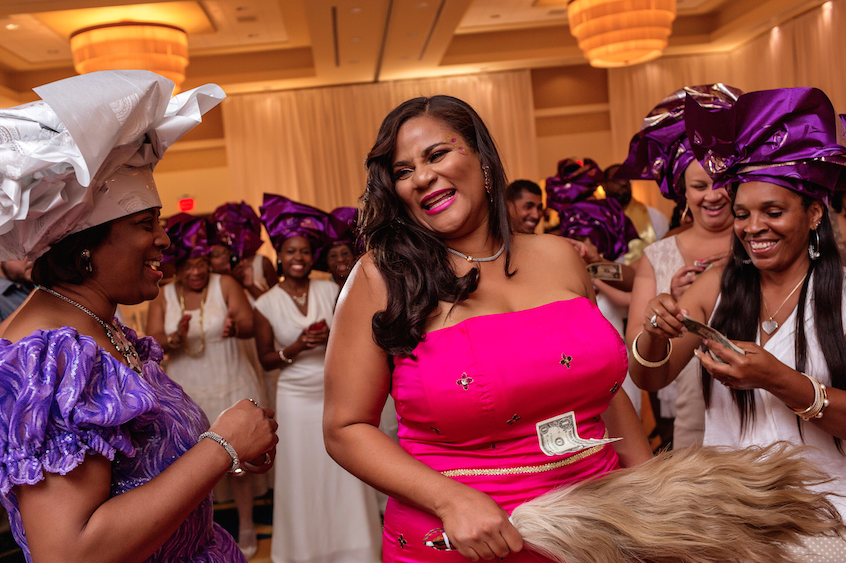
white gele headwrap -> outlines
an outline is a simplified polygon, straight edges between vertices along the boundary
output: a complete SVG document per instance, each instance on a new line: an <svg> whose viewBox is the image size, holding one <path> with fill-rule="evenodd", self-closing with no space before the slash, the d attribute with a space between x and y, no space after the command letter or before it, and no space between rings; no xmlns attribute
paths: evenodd
<svg viewBox="0 0 846 563"><path fill-rule="evenodd" d="M220 103L226 95L219 86L210 83L170 98L175 84L169 80L149 71L126 70L99 72L73 77L36 88L40 101L0 111L0 261L38 257L67 235L161 204L152 176L152 170L167 148L202 121L202 115Z"/></svg>

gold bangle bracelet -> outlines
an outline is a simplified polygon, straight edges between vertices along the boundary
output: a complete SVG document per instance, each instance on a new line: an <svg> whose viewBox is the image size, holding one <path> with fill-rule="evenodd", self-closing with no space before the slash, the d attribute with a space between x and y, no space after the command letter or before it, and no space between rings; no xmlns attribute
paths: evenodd
<svg viewBox="0 0 846 563"><path fill-rule="evenodd" d="M815 390L815 398L811 405L806 409L790 409L799 417L806 421L809 421L815 418L822 418L824 409L829 406L829 401L827 395L826 386L811 376L801 372L814 386Z"/></svg>
<svg viewBox="0 0 846 563"><path fill-rule="evenodd" d="M656 368L664 365L669 361L672 351L672 341L668 339L668 346L666 356L661 360L655 362L644 359L639 353L637 349L637 345L639 338L643 333L642 330L635 338L632 344L631 349L635 360L641 365L648 368Z"/></svg>

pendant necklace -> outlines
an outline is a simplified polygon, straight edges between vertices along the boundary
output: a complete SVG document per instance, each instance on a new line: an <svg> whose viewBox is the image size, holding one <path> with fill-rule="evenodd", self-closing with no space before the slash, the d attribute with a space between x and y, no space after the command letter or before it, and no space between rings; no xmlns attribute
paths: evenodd
<svg viewBox="0 0 846 563"><path fill-rule="evenodd" d="M451 248L447 246L446 248L448 252L460 257L470 263L475 262L490 262L495 260L503 253L505 246L504 241L499 250L493 255L488 257L478 258L472 257Z"/></svg>
<svg viewBox="0 0 846 563"><path fill-rule="evenodd" d="M779 328L779 323L773 319L778 314L781 309L792 296L801 286L804 282L807 276L807 272L799 282L788 295L775 312L771 315L769 315L769 311L766 302L763 298L763 293L762 295L762 299L766 313L769 316L767 320L761 322L761 328L769 335Z"/></svg>
<svg viewBox="0 0 846 563"><path fill-rule="evenodd" d="M199 323L201 344L199 348L196 352L192 352L190 349L186 339L184 350L189 355L193 357L199 356L204 351L205 345L205 339L203 323L204 311L204 303L207 291L207 286L202 290L199 312ZM181 291L177 291L180 309L180 318L184 318L185 312L184 288L181 288Z"/></svg>
<svg viewBox="0 0 846 563"><path fill-rule="evenodd" d="M129 342L123 332L118 326L110 325L105 322L101 318L81 304L61 294L50 288L36 285L37 289L52 295L78 308L96 320L103 328L109 340L115 348L125 359L130 368L140 375L142 372L142 365L137 352L133 345ZM115 331L119 336L118 340L115 337Z"/></svg>
<svg viewBox="0 0 846 563"><path fill-rule="evenodd" d="M308 286L305 291L302 295L298 296L295 295L286 289L283 288L285 291L297 305L301 308L306 307L308 299Z"/></svg>

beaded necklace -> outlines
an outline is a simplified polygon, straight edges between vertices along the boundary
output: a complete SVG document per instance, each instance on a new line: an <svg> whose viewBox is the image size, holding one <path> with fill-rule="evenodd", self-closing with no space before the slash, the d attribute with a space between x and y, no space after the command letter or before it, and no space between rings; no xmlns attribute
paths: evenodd
<svg viewBox="0 0 846 563"><path fill-rule="evenodd" d="M109 325L94 313L79 303L51 289L36 284L36 288L62 300L78 308L95 319L103 328L109 340L115 348L125 359L130 368L140 375L142 372L142 366L139 355L134 347L128 340L120 327L113 325ZM115 339L113 329L119 334L119 340Z"/></svg>

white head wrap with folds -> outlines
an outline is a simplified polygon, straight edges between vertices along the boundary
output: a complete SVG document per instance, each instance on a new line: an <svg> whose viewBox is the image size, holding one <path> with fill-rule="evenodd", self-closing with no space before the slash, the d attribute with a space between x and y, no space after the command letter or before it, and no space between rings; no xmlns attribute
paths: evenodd
<svg viewBox="0 0 846 563"><path fill-rule="evenodd" d="M202 115L220 103L226 95L218 85L208 84L172 97L173 82L155 73L137 70L98 72L69 78L33 89L43 100L0 111L0 261L36 258L48 250L50 246L70 234L161 204L152 175L153 168L170 146L202 121Z"/></svg>

